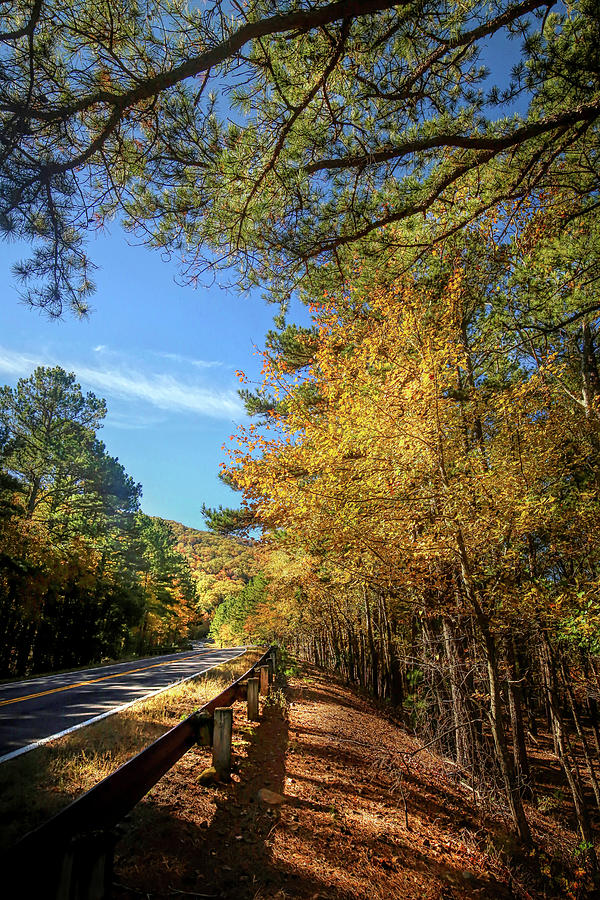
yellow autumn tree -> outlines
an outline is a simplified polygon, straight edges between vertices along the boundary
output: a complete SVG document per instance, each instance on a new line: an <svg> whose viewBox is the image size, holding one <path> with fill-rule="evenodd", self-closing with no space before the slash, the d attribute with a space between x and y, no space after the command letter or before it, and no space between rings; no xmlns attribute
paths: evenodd
<svg viewBox="0 0 600 900"><path fill-rule="evenodd" d="M357 274L357 286L314 307L315 331L311 337L312 363L300 373L291 369L284 354L266 354L262 389L278 403L265 426L241 429L227 474L241 489L256 518L291 555L305 553L307 574L298 576L297 600L314 637L326 630L331 657L353 655L353 667L370 655L374 691L385 673L392 682L398 641L416 608L425 616L442 618L447 654L454 653L452 623L468 619L476 630L482 659L486 718L514 824L525 845L531 840L520 797L519 768L527 764L508 743L503 683L511 666L509 634L556 633L579 612L582 591L586 602L598 593L598 519L597 482L577 483L579 462L597 454L597 423L573 393L573 348L566 337L529 347L492 325L489 272L465 262L458 253L441 261L442 250L427 271L388 283ZM513 732L518 730L518 698L511 694L510 713ZM579 820L584 840L589 836L583 813ZM571 776L565 748L558 753ZM358 631L360 637L351 655L348 649ZM572 581L557 574L573 570ZM455 716L456 731L465 724Z"/></svg>

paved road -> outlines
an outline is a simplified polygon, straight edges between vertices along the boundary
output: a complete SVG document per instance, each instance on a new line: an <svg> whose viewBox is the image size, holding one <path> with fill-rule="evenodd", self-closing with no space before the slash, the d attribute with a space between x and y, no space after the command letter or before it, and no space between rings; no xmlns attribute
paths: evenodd
<svg viewBox="0 0 600 900"><path fill-rule="evenodd" d="M0 685L0 763L8 755L31 744L70 729L178 681L208 670L243 653L245 648L214 649L210 648L139 660L64 674L59 674Z"/></svg>

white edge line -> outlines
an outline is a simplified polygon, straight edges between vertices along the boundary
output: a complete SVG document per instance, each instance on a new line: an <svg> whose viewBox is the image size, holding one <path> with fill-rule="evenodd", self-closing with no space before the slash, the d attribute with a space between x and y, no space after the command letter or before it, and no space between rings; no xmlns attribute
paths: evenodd
<svg viewBox="0 0 600 900"><path fill-rule="evenodd" d="M60 738L78 730L121 712L137 703L141 702L202 675L225 662L235 659L247 652L246 647L241 652L208 668L156 690L120 706L107 711L97 716L54 734L46 737L2 756L0 756L0 764L8 761L44 745L49 742Z"/></svg>

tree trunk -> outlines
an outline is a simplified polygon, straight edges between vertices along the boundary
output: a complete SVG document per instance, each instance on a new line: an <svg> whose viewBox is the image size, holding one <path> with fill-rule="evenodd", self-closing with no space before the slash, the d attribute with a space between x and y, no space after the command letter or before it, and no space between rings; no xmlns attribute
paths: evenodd
<svg viewBox="0 0 600 900"><path fill-rule="evenodd" d="M448 663L453 718L454 722L454 738L457 764L468 769L472 760L469 736L470 718L468 709L465 705L463 688L464 676L453 627L451 620L446 615L442 620L442 625L446 655Z"/></svg>
<svg viewBox="0 0 600 900"><path fill-rule="evenodd" d="M488 677L490 696L490 702L488 714L497 758L504 782L506 796L514 825L518 836L524 846L530 848L533 844L531 833L524 810L521 797L515 775L512 759L508 751L498 669L496 643L490 628L489 620L482 608L476 593L462 533L459 529L456 536L465 595L473 610L482 637Z"/></svg>
<svg viewBox="0 0 600 900"><path fill-rule="evenodd" d="M586 418L590 418L597 415L595 400L600 390L600 381L592 331L589 322L585 321L583 325L582 334L582 339L583 343L581 357L582 391L582 395ZM593 442L597 445L597 439Z"/></svg>
<svg viewBox="0 0 600 900"><path fill-rule="evenodd" d="M371 660L370 682L373 695L378 698L379 674L379 663L373 635L372 616L368 593L369 589L365 583L364 588L364 602L368 644Z"/></svg>
<svg viewBox="0 0 600 900"><path fill-rule="evenodd" d="M508 690L509 709L513 736L513 754L516 774L522 793L530 784L530 769L525 740L525 735L523 723L522 702L522 693L518 667L514 650L514 639L511 635L507 641L507 657L509 673Z"/></svg>
<svg viewBox="0 0 600 900"><path fill-rule="evenodd" d="M568 674L565 669L564 660L560 659L560 670L562 677L564 686L569 703L574 724L578 735L580 739L585 760L596 802L597 809L600 809L600 787L596 775L592 757L590 751L588 741L582 726L575 699L569 680Z"/></svg>
<svg viewBox="0 0 600 900"><path fill-rule="evenodd" d="M542 628L540 633L544 667L544 676L552 727L555 749L571 791L580 835L586 847L586 855L593 873L597 871L598 862L594 847L594 840L585 803L583 788L577 767L571 762L571 750L561 714L557 688L556 667L553 652L546 631Z"/></svg>
<svg viewBox="0 0 600 900"><path fill-rule="evenodd" d="M393 706L402 709L404 698L399 660L393 638L393 633L388 609L384 598L383 603L384 623L386 632L387 652L389 663L390 685L390 699Z"/></svg>
<svg viewBox="0 0 600 900"><path fill-rule="evenodd" d="M41 479L38 477L34 477L32 481L26 508L26 518L30 519L33 515L36 505L41 485Z"/></svg>

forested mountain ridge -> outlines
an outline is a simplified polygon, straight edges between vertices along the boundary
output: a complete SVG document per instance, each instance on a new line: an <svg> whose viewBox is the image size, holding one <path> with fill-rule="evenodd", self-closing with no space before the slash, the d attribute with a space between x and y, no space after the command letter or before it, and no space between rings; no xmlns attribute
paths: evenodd
<svg viewBox="0 0 600 900"><path fill-rule="evenodd" d="M255 544L251 541L234 537L229 537L193 528L171 520L161 520L168 526L176 541L174 547L187 560L196 585L199 606L208 614L215 610L220 603L239 592L256 572L258 567Z"/></svg>

